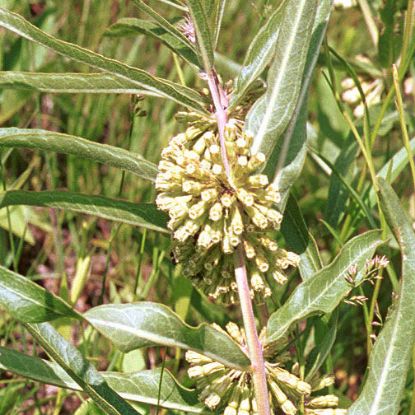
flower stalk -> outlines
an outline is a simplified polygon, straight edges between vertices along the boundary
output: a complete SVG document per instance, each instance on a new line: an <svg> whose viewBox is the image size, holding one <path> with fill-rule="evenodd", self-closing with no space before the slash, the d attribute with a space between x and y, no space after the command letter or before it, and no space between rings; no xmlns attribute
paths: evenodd
<svg viewBox="0 0 415 415"><path fill-rule="evenodd" d="M270 408L264 359L261 345L256 327L247 273L243 248L240 244L235 251L235 277L236 281L247 342L249 356L251 363L252 376L257 404L257 411L259 415L270 415ZM208 74L208 83L215 109L218 126L222 160L229 183L233 183L230 172L230 166L226 150L224 133L227 120L227 115L226 110L227 104L224 100L225 94L221 92L222 88L213 71Z"/></svg>

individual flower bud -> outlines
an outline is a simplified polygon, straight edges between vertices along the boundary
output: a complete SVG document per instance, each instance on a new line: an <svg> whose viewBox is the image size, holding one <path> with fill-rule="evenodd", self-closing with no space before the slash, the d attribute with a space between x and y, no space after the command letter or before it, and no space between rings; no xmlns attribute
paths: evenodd
<svg viewBox="0 0 415 415"><path fill-rule="evenodd" d="M313 387L312 391L317 391L333 385L335 382L335 377L332 375L327 375L322 378L318 380L318 383L312 385Z"/></svg>
<svg viewBox="0 0 415 415"><path fill-rule="evenodd" d="M339 403L339 399L337 396L333 395L326 395L322 396L319 396L312 399L307 403L307 406L311 408L328 408L337 407Z"/></svg>

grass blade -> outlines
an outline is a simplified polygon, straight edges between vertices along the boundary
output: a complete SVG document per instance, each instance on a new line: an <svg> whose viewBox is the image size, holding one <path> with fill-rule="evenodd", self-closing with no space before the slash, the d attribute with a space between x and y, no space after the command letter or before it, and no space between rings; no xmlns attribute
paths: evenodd
<svg viewBox="0 0 415 415"><path fill-rule="evenodd" d="M83 138L65 134L43 130L33 129L5 128L0 128L0 148L27 148L73 155L78 157L85 158L101 163L126 170L148 180L154 181L157 174L157 166L146 160L141 156L126 150L112 146L96 143Z"/></svg>
<svg viewBox="0 0 415 415"><path fill-rule="evenodd" d="M25 191L7 191L0 195L0 209L8 206L19 205L24 205L44 207L63 209L74 212L96 216L105 219L142 227L160 232L167 233L166 225L166 218L164 214L158 210L154 204L144 203L138 204L100 196L86 195L72 192L50 191L37 192Z"/></svg>
<svg viewBox="0 0 415 415"><path fill-rule="evenodd" d="M123 352L127 352L137 348L160 345L194 350L232 367L245 370L250 363L248 357L244 354L239 346L226 334L208 325L203 324L195 328L188 326L172 311L164 305L148 302L128 304L115 304L105 305L93 308L86 312L84 316L95 328L108 338Z"/></svg>

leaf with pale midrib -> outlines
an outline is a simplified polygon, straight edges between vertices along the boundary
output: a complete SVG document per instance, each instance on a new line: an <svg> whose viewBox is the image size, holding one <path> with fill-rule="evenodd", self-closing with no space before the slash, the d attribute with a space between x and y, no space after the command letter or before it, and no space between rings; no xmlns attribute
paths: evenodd
<svg viewBox="0 0 415 415"><path fill-rule="evenodd" d="M150 302L142 302L129 304L112 304L95 307L86 312L84 316L96 329L113 342L115 346L125 353L138 348L159 345L189 349L205 355L228 366L246 370L250 363L249 359L237 344L226 334L206 324L201 325L195 328L187 325L172 311L164 305Z"/></svg>
<svg viewBox="0 0 415 415"><path fill-rule="evenodd" d="M48 321L63 317L79 318L79 315L66 303L60 298L52 294L36 283L25 277L0 266L0 305L5 308L12 317L22 322L33 323Z"/></svg>
<svg viewBox="0 0 415 415"><path fill-rule="evenodd" d="M25 324L26 328L32 336L40 345L65 371L96 403L107 415L138 415L135 409L125 400L118 395L108 384L104 378L80 352L60 335L49 323L42 323L40 324Z"/></svg>
<svg viewBox="0 0 415 415"><path fill-rule="evenodd" d="M392 308L381 332L378 337L370 355L368 373L363 389L359 397L348 411L348 415L395 415L399 413L402 396L405 386L407 374L410 366L411 356L415 341L415 303L414 299L415 287L415 236L412 226L412 221L402 207L397 196L389 184L384 179L379 179L381 206L388 224L392 230L401 248L402 262L402 277L399 296Z"/></svg>
<svg viewBox="0 0 415 415"><path fill-rule="evenodd" d="M121 18L116 23L109 27L105 33L108 36L121 36L143 34L150 36L160 41L171 50L176 53L188 62L196 66L199 66L199 59L194 50L190 46L178 41L176 37L175 37L155 22L148 20L133 18Z"/></svg>
<svg viewBox="0 0 415 415"><path fill-rule="evenodd" d="M271 315L267 325L268 338L267 342L276 341L285 335L290 328L292 324L312 315L320 313L329 313L333 311L352 289L351 285L345 279L351 266L357 266L359 272L358 281L366 261L372 257L377 247L382 243L380 231L374 230L358 236L347 242L333 262L322 269L305 281L298 285L283 306Z"/></svg>
<svg viewBox="0 0 415 415"><path fill-rule="evenodd" d="M44 32L26 20L21 16L6 9L0 7L0 26L5 28L27 39L38 43L53 50L62 55L99 69L135 83L139 87L154 92L201 113L206 113L205 102L201 95L189 88L161 78L158 78L145 71L104 56L74 44L60 40Z"/></svg>
<svg viewBox="0 0 415 415"><path fill-rule="evenodd" d="M51 191L36 192L30 191L8 191L4 193L0 193L0 209L6 207L16 205L25 205L55 208L96 216L105 219L115 221L145 228L164 233L168 233L166 226L167 218L165 214L158 210L154 204L146 203L133 203L121 200L98 196L88 195L71 192Z"/></svg>
<svg viewBox="0 0 415 415"><path fill-rule="evenodd" d="M97 143L83 138L61 133L37 129L23 129L11 127L12 128L0 128L0 148L27 148L73 155L91 160L131 172L138 176L148 180L154 181L158 171L156 165L146 160L141 156L135 153L113 146Z"/></svg>
<svg viewBox="0 0 415 415"><path fill-rule="evenodd" d="M316 0L287 0L276 45L276 50L267 79L268 88L265 94L253 106L247 116L246 130L254 135L253 151L260 151L269 156L281 135L287 126L293 114L301 88L304 69L309 47L314 19L318 3Z"/></svg>
<svg viewBox="0 0 415 415"><path fill-rule="evenodd" d="M0 71L0 89L19 89L53 93L68 93L72 94L79 93L90 93L127 94L133 94L157 96L160 97L157 93L151 92L138 87L136 83L123 79L107 73L91 73L87 74L75 73L43 73L8 71Z"/></svg>

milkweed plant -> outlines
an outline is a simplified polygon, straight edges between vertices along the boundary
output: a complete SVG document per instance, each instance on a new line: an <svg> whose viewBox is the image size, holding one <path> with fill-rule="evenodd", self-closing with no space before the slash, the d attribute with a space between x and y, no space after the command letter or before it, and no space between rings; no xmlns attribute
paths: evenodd
<svg viewBox="0 0 415 415"><path fill-rule="evenodd" d="M141 413L215 413L227 415L374 415L415 414L414 377L411 367L415 337L415 237L412 217L415 185L414 142L410 137L414 124L413 101L414 1L347 1L313 0L239 1L211 0L93 1L32 2L28 9L21 1L1 2L2 51L0 133L1 168L0 219L1 232L0 303L3 312L0 354L0 392L4 413L136 414ZM61 8L73 24L63 41L55 35ZM51 235L53 248L42 248L35 260L33 244L39 234ZM151 148L146 157L133 150L132 141L138 134ZM91 278L98 253L105 251L98 288ZM114 254L129 282L121 287L112 266ZM129 135L127 150L110 140L116 130ZM118 107L111 94L126 95L131 105ZM133 119L128 130L118 122L127 110ZM57 388L41 397L37 391L42 383ZM126 186L141 202L124 200ZM392 184L410 201L401 203ZM137 67L137 56L152 55L152 59L139 59L144 69ZM46 220L37 206L50 209ZM73 94L98 100L72 99ZM118 194L114 177L121 178ZM45 277L47 266L55 278ZM103 28L101 14L110 24ZM95 162L106 170L99 174Z"/></svg>

